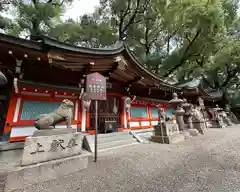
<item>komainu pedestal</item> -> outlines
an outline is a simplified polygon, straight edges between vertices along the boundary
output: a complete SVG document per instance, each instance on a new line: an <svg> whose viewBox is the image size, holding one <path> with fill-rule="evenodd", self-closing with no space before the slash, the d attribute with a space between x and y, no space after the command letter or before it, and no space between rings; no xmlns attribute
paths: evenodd
<svg viewBox="0 0 240 192"><path fill-rule="evenodd" d="M21 165L29 165L44 162L73 156L81 154L82 150L82 134L78 132L79 133L73 133L71 129L64 129L60 130L54 129L56 130L47 130L49 131L43 130L42 132L42 136L40 136L41 134L39 130L39 133L34 133L34 135L26 138Z"/></svg>
<svg viewBox="0 0 240 192"><path fill-rule="evenodd" d="M150 139L154 142L159 143L167 143L165 144L177 143L181 141L184 141L185 139L184 135L183 135L179 133L179 129L177 124L168 124L169 123L165 124L159 125L154 126L154 129L155 135Z"/></svg>
<svg viewBox="0 0 240 192"><path fill-rule="evenodd" d="M64 129L42 130L34 132L33 136L26 138L25 145L21 164L13 167L15 168L5 172L4 171L3 191L13 192L14 191L25 191L27 185L30 189L35 188L30 186L37 185L37 184L42 185L43 183L58 179L67 175L75 173L87 168L88 164L91 154L83 150L82 149L82 137L81 133L77 133L76 130L68 129Z"/></svg>
<svg viewBox="0 0 240 192"><path fill-rule="evenodd" d="M200 134L204 134L205 133L207 129L206 124L204 120L200 120L198 121L194 121L193 123L193 127L198 130Z"/></svg>

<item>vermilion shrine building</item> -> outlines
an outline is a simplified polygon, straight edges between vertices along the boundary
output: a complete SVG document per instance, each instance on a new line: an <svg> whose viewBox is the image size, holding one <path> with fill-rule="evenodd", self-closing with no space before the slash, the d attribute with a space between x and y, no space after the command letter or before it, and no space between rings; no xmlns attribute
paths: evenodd
<svg viewBox="0 0 240 192"><path fill-rule="evenodd" d="M0 116L3 117L1 121L0 130L2 141L22 141L36 130L33 124L35 118L39 115L51 112L58 107L63 99L66 98L74 102L74 114L72 123L72 127L77 129L82 132L94 133L94 109L93 104L87 112L79 99L80 91L79 85L86 75L93 72L98 72L107 77L107 101L99 101L99 127L103 127L106 121L112 121L116 122L116 132L128 128L134 129L149 128L157 124L157 104L162 104L166 109L167 115L172 115L173 108L167 105L168 101L172 98L172 93L175 92L185 97L195 104L200 95L207 103L208 99L211 106L214 97L218 99L222 97L212 95L204 87L201 82L188 84L174 85L167 83L146 69L137 59L132 53L127 46L122 43L118 43L111 47L102 49L86 48L66 44L47 37L39 37L37 42L0 34L0 69L8 79L8 83L0 88L1 92L0 99L1 103L0 108ZM125 109L124 104L126 97L133 96L138 96L131 106L130 115ZM61 124L56 127L64 127Z"/></svg>

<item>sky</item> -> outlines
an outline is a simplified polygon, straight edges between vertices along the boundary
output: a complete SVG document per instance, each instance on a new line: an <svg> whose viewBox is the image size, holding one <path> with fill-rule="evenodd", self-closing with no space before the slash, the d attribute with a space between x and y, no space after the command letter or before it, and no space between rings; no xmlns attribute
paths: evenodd
<svg viewBox="0 0 240 192"><path fill-rule="evenodd" d="M71 18L75 20L80 16L89 13L93 13L95 8L96 7L100 5L100 0L74 0L70 7L67 9L63 17L62 17L64 20L70 18ZM0 14L3 15L3 16L11 18L14 11L11 10L11 8L7 11ZM27 2L30 0L23 0Z"/></svg>
<svg viewBox="0 0 240 192"><path fill-rule="evenodd" d="M65 19L71 18L73 19L77 19L78 17L79 16L88 13L93 13L95 7L99 6L100 2L100 0L74 0L72 4L68 9L63 17Z"/></svg>

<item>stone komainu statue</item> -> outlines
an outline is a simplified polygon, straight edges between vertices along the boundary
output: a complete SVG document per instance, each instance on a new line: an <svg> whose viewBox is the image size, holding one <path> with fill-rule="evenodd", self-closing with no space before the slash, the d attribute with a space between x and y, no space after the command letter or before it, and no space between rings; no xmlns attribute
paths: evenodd
<svg viewBox="0 0 240 192"><path fill-rule="evenodd" d="M47 114L43 114L38 117L37 118L34 123L34 125L37 129L41 130L42 129L54 129L56 124L57 124L64 121L66 122L67 128L71 128L71 124L73 113L73 109L74 105L73 102L67 99L63 99L62 103L58 109L51 113Z"/></svg>
<svg viewBox="0 0 240 192"><path fill-rule="evenodd" d="M192 110L192 117L193 121L199 121L203 120L201 111L199 111L201 110L196 107L195 106Z"/></svg>

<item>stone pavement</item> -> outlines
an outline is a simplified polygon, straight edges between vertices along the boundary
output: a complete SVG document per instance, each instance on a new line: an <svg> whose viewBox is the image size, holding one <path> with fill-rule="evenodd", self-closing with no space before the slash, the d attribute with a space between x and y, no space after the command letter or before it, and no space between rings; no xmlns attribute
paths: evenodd
<svg viewBox="0 0 240 192"><path fill-rule="evenodd" d="M55 180L26 187L23 191L26 192L103 192L188 192L240 192L240 126L238 127L219 129L209 129L206 134L191 138L178 144L167 145L165 144L153 144L155 143L137 145L125 148L120 148L113 151L105 152L100 154L98 163L91 162L88 169Z"/></svg>

